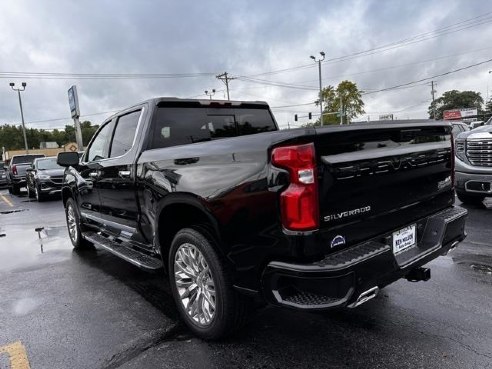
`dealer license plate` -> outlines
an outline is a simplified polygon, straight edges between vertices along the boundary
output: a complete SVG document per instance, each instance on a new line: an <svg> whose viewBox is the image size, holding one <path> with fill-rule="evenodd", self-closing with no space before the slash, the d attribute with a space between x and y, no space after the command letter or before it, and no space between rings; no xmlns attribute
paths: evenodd
<svg viewBox="0 0 492 369"><path fill-rule="evenodd" d="M393 233L393 251L395 255L415 245L416 241L416 226L415 224L404 228L398 231Z"/></svg>

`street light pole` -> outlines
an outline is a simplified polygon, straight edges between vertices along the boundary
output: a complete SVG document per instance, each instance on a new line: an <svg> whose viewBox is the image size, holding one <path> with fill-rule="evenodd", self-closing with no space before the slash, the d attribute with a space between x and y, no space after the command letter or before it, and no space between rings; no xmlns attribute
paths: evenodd
<svg viewBox="0 0 492 369"><path fill-rule="evenodd" d="M322 80L321 67L321 63L325 58L325 53L322 51L320 52L321 58L316 59L313 55L309 57L318 63L319 75L319 95L320 115L320 124L322 127L323 123L323 113L322 94Z"/></svg>
<svg viewBox="0 0 492 369"><path fill-rule="evenodd" d="M20 88L15 88L15 83L10 83L10 88L11 86L12 90L17 91L18 95L20 109L22 124L24 141L26 154L30 153L29 152L27 141L25 125L21 96L20 92L25 90L25 88L27 84L23 81Z"/></svg>
<svg viewBox="0 0 492 369"><path fill-rule="evenodd" d="M206 90L204 91L207 96L209 96L210 100L212 100L212 96L215 94L216 90L214 89L213 89L210 91Z"/></svg>

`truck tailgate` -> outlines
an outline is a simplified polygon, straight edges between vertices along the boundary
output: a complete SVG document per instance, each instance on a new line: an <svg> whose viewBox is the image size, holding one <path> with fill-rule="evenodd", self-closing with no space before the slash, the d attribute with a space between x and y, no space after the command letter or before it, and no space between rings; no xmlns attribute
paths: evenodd
<svg viewBox="0 0 492 369"><path fill-rule="evenodd" d="M401 124L380 124L354 125L343 129L317 128L315 142L316 155L318 161L320 229L330 248L336 250L340 246L353 244L405 226L418 219L450 206L454 201L454 195L452 179L453 154L450 127L441 123L431 124L427 123Z"/></svg>

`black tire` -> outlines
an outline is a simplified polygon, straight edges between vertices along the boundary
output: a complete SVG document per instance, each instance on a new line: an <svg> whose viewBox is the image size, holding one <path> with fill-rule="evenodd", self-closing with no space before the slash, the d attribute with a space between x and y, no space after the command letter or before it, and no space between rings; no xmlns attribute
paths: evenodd
<svg viewBox="0 0 492 369"><path fill-rule="evenodd" d="M20 187L18 185L12 184L11 188L11 192L9 191L11 194L15 195L19 195L20 193Z"/></svg>
<svg viewBox="0 0 492 369"><path fill-rule="evenodd" d="M36 183L35 185L35 195L36 199L38 202L42 202L45 201L46 197L40 190L39 186Z"/></svg>
<svg viewBox="0 0 492 369"><path fill-rule="evenodd" d="M481 195L470 194L461 192L457 192L457 196L460 201L465 204L476 205L482 205L484 198L485 200L485 196Z"/></svg>
<svg viewBox="0 0 492 369"><path fill-rule="evenodd" d="M11 187L9 184L8 189L9 194L13 194L13 192L12 185Z"/></svg>
<svg viewBox="0 0 492 369"><path fill-rule="evenodd" d="M80 219L77 206L75 202L72 198L69 198L65 205L65 212L69 237L72 244L75 249L85 249L89 248L93 245L83 238L82 235L83 227L81 226ZM76 236L73 236L71 229L71 223L70 225L71 220L68 218L70 213L74 218L75 224Z"/></svg>
<svg viewBox="0 0 492 369"><path fill-rule="evenodd" d="M252 303L250 299L238 293L233 288L231 272L223 256L217 250L218 244L212 234L205 225L196 225L181 230L177 233L172 242L169 254L169 277L171 288L176 305L181 317L192 332L197 336L204 339L213 340L219 339L231 334L245 324L251 310ZM175 260L177 251L182 250L181 246L190 247L186 245L193 245L202 254L209 269L214 286L215 300L215 311L210 323L204 325L195 321L186 310L179 294L175 274ZM202 310L203 302L207 300L202 296ZM199 296L196 298L199 304ZM200 291L199 287L195 288Z"/></svg>
<svg viewBox="0 0 492 369"><path fill-rule="evenodd" d="M26 188L27 188L28 198L34 198L35 196L35 195L34 191L31 190L29 185L27 185Z"/></svg>

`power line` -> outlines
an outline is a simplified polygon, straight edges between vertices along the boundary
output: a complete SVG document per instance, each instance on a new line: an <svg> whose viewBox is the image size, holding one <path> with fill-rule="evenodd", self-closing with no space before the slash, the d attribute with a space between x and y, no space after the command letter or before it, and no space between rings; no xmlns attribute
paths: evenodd
<svg viewBox="0 0 492 369"><path fill-rule="evenodd" d="M386 88L381 89L364 93L363 94L363 95L367 95L380 92L386 91L403 87L426 81L432 80L432 79L448 75L455 73L475 67L481 65L488 63L492 61L492 57L491 59L486 60L473 64L453 70L432 76L424 78L414 81L404 83Z"/></svg>
<svg viewBox="0 0 492 369"><path fill-rule="evenodd" d="M445 35L492 22L492 17L488 17L492 12L488 12L478 16L465 20L437 29L420 34L415 35L404 39L372 48L337 57L326 59L323 63L330 63L344 61L363 56L372 55L376 53L383 52L397 48L428 40ZM254 77L277 74L285 72L314 67L311 63L297 66L250 75L240 76L243 77ZM478 19L480 19L478 22L472 23Z"/></svg>
<svg viewBox="0 0 492 369"><path fill-rule="evenodd" d="M410 66L423 64L434 61L449 58L460 56L468 54L492 49L492 47L487 47L485 48L477 49L460 53L446 55L420 61L416 62L401 64L386 66L386 67L369 70L348 74L340 75L333 75L325 77L331 79L348 77L360 75L370 73L378 72ZM303 85L303 83L316 82L319 80L307 80L298 82L298 84L290 84L286 82L262 79L245 77L240 77L237 79L244 81L259 83L264 82L265 88L272 86L285 87L303 89L315 89L317 86Z"/></svg>
<svg viewBox="0 0 492 369"><path fill-rule="evenodd" d="M317 104L315 102L311 102L309 103L303 103L290 105L276 106L270 107L270 109L276 109L285 108L294 107L305 106Z"/></svg>
<svg viewBox="0 0 492 369"><path fill-rule="evenodd" d="M328 63L339 62L348 60L356 58L356 57L373 55L377 53L383 52L410 45L435 38L467 29L476 27L485 24L492 23L492 17L488 17L490 18L484 19L479 22L472 24L449 30L436 32L434 31L428 32L429 35L425 37L418 37L414 40L410 39L407 41L398 42L384 46L371 49L361 52L345 56L330 59L325 61ZM475 17L470 20L476 19Z"/></svg>
<svg viewBox="0 0 492 369"><path fill-rule="evenodd" d="M278 82L260 79L245 77L237 77L237 79L242 81L272 86L278 87L282 87L295 89L306 90L318 90L316 89L318 88L309 86L303 85L296 85L282 82Z"/></svg>
<svg viewBox="0 0 492 369"><path fill-rule="evenodd" d="M69 73L47 72L0 72L0 79L11 78L36 79L164 79L208 77L216 75L213 73L182 73L166 74L160 73L154 74L134 73L116 74L94 73Z"/></svg>
<svg viewBox="0 0 492 369"><path fill-rule="evenodd" d="M492 58L483 61L449 71L432 76L423 78L415 81L412 81L389 87L366 92L361 95L368 95L376 93L398 89L402 88L406 88L418 86L419 83L424 82L441 77L452 74L475 67L481 65L492 62ZM314 105L316 102L311 102L307 103L304 103L271 107L271 109L276 109L301 106ZM46 122L65 120L69 118L59 118L55 119L51 119L27 122L28 124ZM114 112L121 110L122 109L89 114L84 115L84 117L96 115L106 114Z"/></svg>

